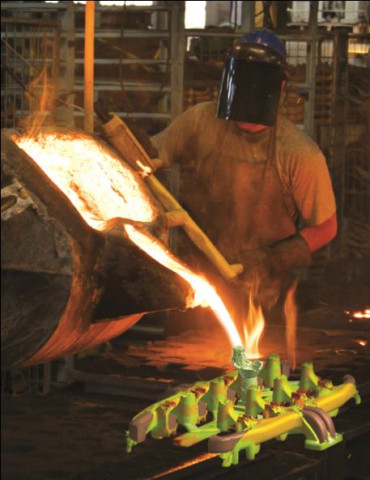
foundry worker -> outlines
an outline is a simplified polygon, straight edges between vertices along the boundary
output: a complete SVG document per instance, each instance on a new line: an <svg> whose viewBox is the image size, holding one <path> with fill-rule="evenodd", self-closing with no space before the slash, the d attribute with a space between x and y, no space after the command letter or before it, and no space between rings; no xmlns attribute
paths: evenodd
<svg viewBox="0 0 370 480"><path fill-rule="evenodd" d="M234 43L226 61L217 105L213 102L200 103L177 117L167 129L152 138L165 165L182 164L185 172L192 167L194 176L183 189L180 202L215 244L230 264L243 263L244 271L240 278L247 283L257 276L264 285L283 274L309 265L312 253L330 242L336 234L336 206L330 178L325 159L318 146L292 123L278 113L287 74L286 52L284 44L269 30L257 30L242 37Z"/></svg>

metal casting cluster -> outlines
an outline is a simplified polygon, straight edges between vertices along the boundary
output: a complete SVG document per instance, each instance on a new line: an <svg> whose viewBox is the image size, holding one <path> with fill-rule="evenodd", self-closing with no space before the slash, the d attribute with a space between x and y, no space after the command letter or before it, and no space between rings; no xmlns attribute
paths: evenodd
<svg viewBox="0 0 370 480"><path fill-rule="evenodd" d="M238 464L240 451L245 450L247 459L253 460L260 449L260 444L271 439L285 440L288 434L303 434L306 438L304 447L314 450L324 450L342 441L342 435L336 432L332 418L336 416L341 406L353 397L358 405L361 400L356 388L355 379L349 375L344 376L342 385L334 386L330 380L321 379L315 374L312 362L301 364L300 379L296 381L288 379L281 371L280 357L275 354L268 356L264 363L258 360L252 361L246 359L244 347L234 347L232 362L237 369L209 381L199 381L192 386L176 393L148 407L133 418L126 433L127 452L131 451L133 446L145 440L147 433L157 439L176 435L179 425L187 432L174 437L174 443L179 446L188 447L207 439L209 453L219 453L225 467Z"/></svg>

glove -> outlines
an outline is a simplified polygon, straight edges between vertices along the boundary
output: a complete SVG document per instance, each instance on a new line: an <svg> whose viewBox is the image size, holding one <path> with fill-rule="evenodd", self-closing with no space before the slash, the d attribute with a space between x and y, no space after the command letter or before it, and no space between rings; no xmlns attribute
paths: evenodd
<svg viewBox="0 0 370 480"><path fill-rule="evenodd" d="M253 299L257 299L265 307L269 309L275 304L279 297L280 291L280 275L275 272L270 260L271 253L269 248L263 248L248 251L243 253L241 260L244 266L243 272L238 278L240 284L239 292L244 295L246 312L248 308L249 296L251 294Z"/></svg>
<svg viewBox="0 0 370 480"><path fill-rule="evenodd" d="M154 146L149 137L146 131L136 123L126 122L134 136L141 145L146 152L150 158L158 158L158 149Z"/></svg>
<svg viewBox="0 0 370 480"><path fill-rule="evenodd" d="M291 272L296 269L309 266L311 261L311 253L304 239L298 234L280 242L273 246L244 252L241 257L241 261L244 266L243 274L238 278L242 285L241 290L244 290L245 296L249 291L255 297L268 309L275 305L282 292L284 283L290 284L293 277Z"/></svg>
<svg viewBox="0 0 370 480"><path fill-rule="evenodd" d="M295 269L309 266L311 262L311 253L307 244L301 235L297 234L289 238L278 243L269 249L269 261L272 269L276 272L282 272L295 270Z"/></svg>

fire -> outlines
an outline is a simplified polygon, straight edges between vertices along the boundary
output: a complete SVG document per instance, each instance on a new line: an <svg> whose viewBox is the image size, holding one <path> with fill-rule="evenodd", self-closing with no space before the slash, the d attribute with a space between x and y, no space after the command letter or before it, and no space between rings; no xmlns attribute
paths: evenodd
<svg viewBox="0 0 370 480"><path fill-rule="evenodd" d="M352 313L352 315L354 318L361 319L370 319L370 309L365 309L364 311L360 311Z"/></svg>
<svg viewBox="0 0 370 480"><path fill-rule="evenodd" d="M103 148L91 137L80 134L43 133L35 137L12 137L18 146L25 151L63 192L77 209L88 224L96 230L104 230L108 221L116 217L139 222L153 222L156 217L154 206L139 184L130 168L111 152ZM226 307L214 288L202 277L194 273L171 252L158 239L130 224L126 224L125 229L130 239L141 249L162 265L179 275L187 281L193 290L193 295L188 301L188 307L202 306L211 308L227 333L232 347L242 345L242 340ZM253 341L248 343L255 345L258 336L253 334Z"/></svg>
<svg viewBox="0 0 370 480"><path fill-rule="evenodd" d="M297 307L295 301L295 294L298 283L296 279L292 286L287 293L284 305L284 309L286 328L286 343L288 356L288 360L290 361L292 369L296 369L296 337L297 315Z"/></svg>
<svg viewBox="0 0 370 480"><path fill-rule="evenodd" d="M347 311L343 312L345 313L351 317L349 320L350 323L353 323L353 319L360 319L358 320L366 319L370 319L370 308L366 308L366 309L362 311L358 311L354 312Z"/></svg>
<svg viewBox="0 0 370 480"><path fill-rule="evenodd" d="M249 307L247 316L243 327L244 329L244 345L247 355L248 359L257 359L262 357L259 351L259 343L263 330L264 330L265 322L262 310L261 305L256 305L253 299L252 289L249 295Z"/></svg>

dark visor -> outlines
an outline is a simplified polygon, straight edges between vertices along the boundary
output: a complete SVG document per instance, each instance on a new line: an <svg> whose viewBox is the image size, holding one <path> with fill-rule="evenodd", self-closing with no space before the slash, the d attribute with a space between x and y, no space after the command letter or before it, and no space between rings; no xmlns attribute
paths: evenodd
<svg viewBox="0 0 370 480"><path fill-rule="evenodd" d="M221 85L217 110L217 117L223 119L271 126L275 125L277 116L280 98L282 81L284 80L285 76L284 72L280 65L253 61L249 61L244 59L229 57L226 62Z"/></svg>

